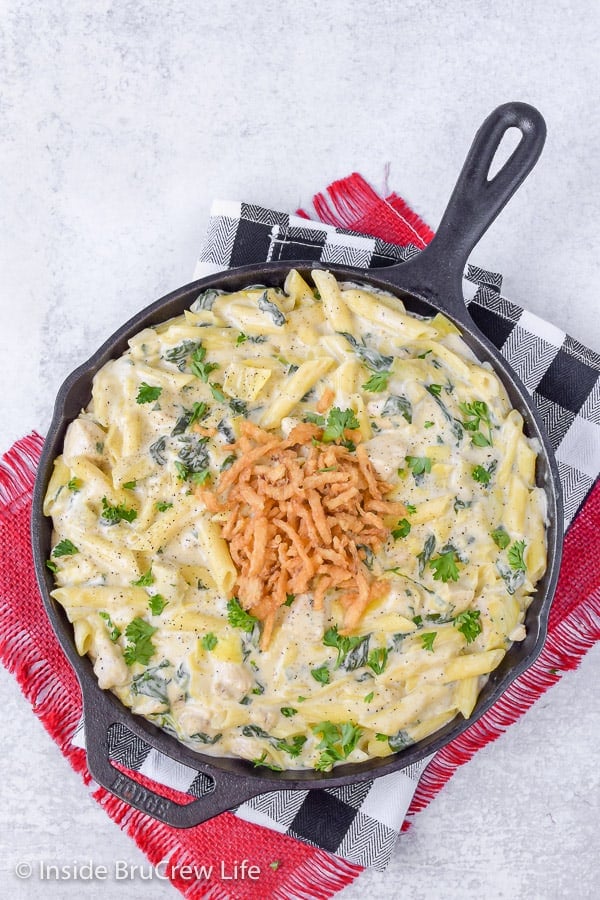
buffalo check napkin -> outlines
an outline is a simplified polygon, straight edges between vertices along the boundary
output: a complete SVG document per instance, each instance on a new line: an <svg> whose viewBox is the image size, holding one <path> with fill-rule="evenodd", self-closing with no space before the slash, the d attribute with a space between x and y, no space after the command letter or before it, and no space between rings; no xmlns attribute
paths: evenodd
<svg viewBox="0 0 600 900"><path fill-rule="evenodd" d="M535 398L555 450L565 496L566 526L572 520L589 492L600 469L600 356L556 328L501 296L502 276L469 264L463 279L464 294L472 317L506 357ZM383 869L387 865L423 770L433 757L429 757L420 763L375 780L341 788L267 793L242 804L234 811L238 817L300 839L360 865ZM242 202L215 201L212 208L207 237L194 272L195 279L239 265L269 261L304 259L368 268L381 267L406 260L421 249L410 243L404 247L370 236ZM123 729L114 729L112 759L149 778L199 797L205 780L194 771L169 759ZM73 741L82 747L83 732L80 726Z"/></svg>
<svg viewBox="0 0 600 900"><path fill-rule="evenodd" d="M242 900L328 898L359 875L363 866L386 867L399 833L474 753L506 730L600 638L600 566L588 564L598 557L600 518L600 356L502 296L502 276L469 265L462 284L472 317L512 364L534 396L556 452L565 498L566 535L560 579L550 614L548 638L539 658L478 722L428 760L403 771L344 789L268 793L193 829L173 829L137 811L92 782L93 797L136 842L154 865L167 859L176 867L218 862L229 864L248 856L262 868L259 882L237 886L232 880L190 881L171 871L170 882L190 900ZM434 234L398 195L378 196L356 172L313 198L317 221L238 202L214 203L206 240L194 275L198 277L236 265L275 260L309 259L367 267L383 266L407 259L425 246ZM73 672L51 630L35 581L29 534L32 489L43 439L35 432L21 439L0 459L0 660L15 676L38 717L75 770L90 784L82 738L80 692ZM206 778L162 755L119 725L110 734L113 764L130 768L141 784L153 785L176 802L186 802L186 795L202 796Z"/></svg>

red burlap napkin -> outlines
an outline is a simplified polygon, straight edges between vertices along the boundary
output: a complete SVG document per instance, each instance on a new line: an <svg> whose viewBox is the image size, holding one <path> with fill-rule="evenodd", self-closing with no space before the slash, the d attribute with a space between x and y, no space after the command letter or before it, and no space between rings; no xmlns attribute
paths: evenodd
<svg viewBox="0 0 600 900"><path fill-rule="evenodd" d="M34 711L67 759L93 791L93 796L134 840L154 865L168 857L174 870L170 881L187 897L227 900L329 898L356 877L363 869L333 855L226 813L188 831L173 829L146 816L91 783L84 751L72 746L71 739L81 715L81 698L77 681L48 623L35 581L29 535L32 487L43 439L35 433L18 441L4 457L0 469L0 660L16 677ZM558 591L551 612L548 641L538 661L518 679L493 708L463 735L438 753L422 777L407 816L404 829L418 811L426 806L459 766L468 760L480 747L497 737L567 670L576 668L582 656L600 637L600 567L580 564L595 556L600 515L600 488L597 483L568 531ZM392 243L426 245L433 233L395 193L382 199L356 174L315 197L316 213L323 222L378 236ZM230 874L236 861L247 859L261 870L256 882L222 879L221 866ZM178 876L181 866L213 863L215 868L210 881ZM182 803L186 796L161 786L160 793ZM143 784L143 776L133 773Z"/></svg>

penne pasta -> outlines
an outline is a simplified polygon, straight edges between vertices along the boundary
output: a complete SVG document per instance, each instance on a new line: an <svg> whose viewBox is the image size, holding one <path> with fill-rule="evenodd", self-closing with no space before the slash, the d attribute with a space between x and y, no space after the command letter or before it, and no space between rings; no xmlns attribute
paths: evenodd
<svg viewBox="0 0 600 900"><path fill-rule="evenodd" d="M446 316L414 317L397 298L356 285L339 284L331 273L317 268L310 280L292 269L281 289L256 284L230 294L207 289L184 314L134 335L126 352L96 373L90 405L68 426L62 455L56 458L43 506L54 528L48 564L56 580L52 595L72 622L76 652L90 657L100 686L199 753L239 757L276 768L330 770L334 765L390 755L437 732L457 716L473 717L481 688L515 642L525 638L526 610L547 563L544 491L535 486L536 444L524 435L522 416L510 407L504 387L490 367L479 363Z"/></svg>

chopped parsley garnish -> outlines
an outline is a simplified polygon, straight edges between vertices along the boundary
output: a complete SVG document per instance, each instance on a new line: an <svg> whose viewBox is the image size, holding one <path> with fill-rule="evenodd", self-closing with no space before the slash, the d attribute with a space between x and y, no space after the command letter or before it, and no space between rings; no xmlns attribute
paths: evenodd
<svg viewBox="0 0 600 900"><path fill-rule="evenodd" d="M374 691L370 691L362 700L366 703L370 703L373 699L374 695Z"/></svg>
<svg viewBox="0 0 600 900"><path fill-rule="evenodd" d="M53 560L49 559L48 559L45 564L48 569L54 573L58 572L58 566Z"/></svg>
<svg viewBox="0 0 600 900"><path fill-rule="evenodd" d="M220 385L212 381L209 385L213 398L218 402L222 403L226 403L227 399L225 395L221 389Z"/></svg>
<svg viewBox="0 0 600 900"><path fill-rule="evenodd" d="M208 375L220 366L216 363L208 363L204 362L206 355L206 348L200 343L193 352L191 358L191 363L190 368L192 373L206 383L208 382Z"/></svg>
<svg viewBox="0 0 600 900"><path fill-rule="evenodd" d="M416 506L412 504L406 504L406 509L408 514L412 514L416 513Z"/></svg>
<svg viewBox="0 0 600 900"><path fill-rule="evenodd" d="M99 611L98 615L105 621L111 642L116 642L120 636L121 632L117 626L113 622L108 612L104 611Z"/></svg>
<svg viewBox="0 0 600 900"><path fill-rule="evenodd" d="M367 661L367 665L377 676L385 670L388 659L388 649L384 647L380 647L370 651Z"/></svg>
<svg viewBox="0 0 600 900"><path fill-rule="evenodd" d="M79 551L77 547L68 539L63 539L55 546L52 552L52 557L63 557L77 554Z"/></svg>
<svg viewBox="0 0 600 900"><path fill-rule="evenodd" d="M524 539L519 541L515 541L508 551L507 555L508 561L512 569L518 571L526 572L527 568L524 558L524 553L526 546Z"/></svg>
<svg viewBox="0 0 600 900"><path fill-rule="evenodd" d="M315 725L311 730L322 739L316 748L322 752L314 767L319 771L329 771L336 762L345 760L355 748L362 734L362 730L352 722L347 722L338 724L327 721Z"/></svg>
<svg viewBox="0 0 600 900"><path fill-rule="evenodd" d="M459 577L459 572L456 564L458 557L456 551L450 548L430 560L429 565L433 572L433 576L434 580L440 580L445 583L449 581L458 581Z"/></svg>
<svg viewBox="0 0 600 900"><path fill-rule="evenodd" d="M459 614L454 620L454 626L463 634L466 639L467 643L473 642L482 631L482 626L480 620L480 610L468 610Z"/></svg>
<svg viewBox="0 0 600 900"><path fill-rule="evenodd" d="M491 533L491 537L500 550L506 549L510 542L510 537L506 530L505 530L503 526L500 526Z"/></svg>
<svg viewBox="0 0 600 900"><path fill-rule="evenodd" d="M281 714L285 717L289 718L296 714L299 711L295 708L291 707L281 707L280 710Z"/></svg>
<svg viewBox="0 0 600 900"><path fill-rule="evenodd" d="M408 466L415 477L431 472L432 462L429 457L418 457L409 455L405 457Z"/></svg>
<svg viewBox="0 0 600 900"><path fill-rule="evenodd" d="M334 647L337 651L337 657L334 669L337 669L346 663L348 655L366 640L368 640L368 636L344 636L339 634L337 624L326 630L323 637L323 643L327 646Z"/></svg>
<svg viewBox="0 0 600 900"><path fill-rule="evenodd" d="M156 401L160 396L162 392L162 387L149 385L145 382L141 382L136 399L137 404L143 404Z"/></svg>
<svg viewBox="0 0 600 900"><path fill-rule="evenodd" d="M317 425L321 427L325 426L325 416L316 413L307 412L304 417L303 421L306 422Z"/></svg>
<svg viewBox="0 0 600 900"><path fill-rule="evenodd" d="M428 429L434 426L435 423L433 421L429 420L424 422L424 428L427 429Z"/></svg>
<svg viewBox="0 0 600 900"><path fill-rule="evenodd" d="M487 486L490 483L491 477L497 466L497 461L494 460L486 467L478 465L473 468L471 473L474 480L477 482Z"/></svg>
<svg viewBox="0 0 600 900"><path fill-rule="evenodd" d="M358 429L360 425L353 410L335 407L330 410L327 419L326 426L321 439L323 442L328 443L344 438L344 432L348 430L352 431Z"/></svg>
<svg viewBox="0 0 600 900"><path fill-rule="evenodd" d="M151 639L157 628L151 625L143 619L136 617L127 627L125 631L125 637L129 643L124 650L124 658L127 665L132 665L137 662L143 665L147 665L156 650Z"/></svg>
<svg viewBox="0 0 600 900"><path fill-rule="evenodd" d="M154 577L152 573L152 569L151 567L137 580L132 581L131 584L135 586L146 587L154 584Z"/></svg>
<svg viewBox="0 0 600 900"><path fill-rule="evenodd" d="M130 481L123 483L123 488L127 490L133 490L135 489L137 485L137 480L132 480L134 481Z"/></svg>
<svg viewBox="0 0 600 900"><path fill-rule="evenodd" d="M253 760L253 763L255 767L261 766L269 769L273 771L283 771L282 767L273 763L267 762L267 751L263 751L261 757Z"/></svg>
<svg viewBox="0 0 600 900"><path fill-rule="evenodd" d="M152 615L159 616L168 604L168 602L161 594L157 593L149 596L149 607L151 611Z"/></svg>
<svg viewBox="0 0 600 900"><path fill-rule="evenodd" d="M391 532L392 536L395 540L407 537L411 530L411 524L406 518L402 518L404 519L399 520L395 528Z"/></svg>
<svg viewBox="0 0 600 900"><path fill-rule="evenodd" d="M430 384L425 386L426 390L434 397L439 397L441 393L443 385L438 384Z"/></svg>
<svg viewBox="0 0 600 900"><path fill-rule="evenodd" d="M232 598L227 602L228 618L229 623L234 627L242 629L247 632L251 632L258 622L257 618L246 611L242 608L237 598Z"/></svg>
<svg viewBox="0 0 600 900"><path fill-rule="evenodd" d="M286 593L286 599L283 605L288 607L292 605L292 604L295 599L296 595L292 593Z"/></svg>
<svg viewBox="0 0 600 900"><path fill-rule="evenodd" d="M160 512L165 512L167 509L172 508L173 504L172 502L160 501L155 502L155 508Z"/></svg>
<svg viewBox="0 0 600 900"><path fill-rule="evenodd" d="M311 670L311 674L314 679L318 682L322 684L328 684L330 681L330 672L328 666L325 664L317 668Z"/></svg>
<svg viewBox="0 0 600 900"><path fill-rule="evenodd" d="M274 746L279 750L288 753L290 756L295 757L299 756L302 748L307 739L306 735L296 735L292 737L291 742L284 739L273 739Z"/></svg>
<svg viewBox="0 0 600 900"><path fill-rule="evenodd" d="M434 652L433 646L436 636L437 632L428 632L426 633L422 633L420 636L423 648L427 651Z"/></svg>
<svg viewBox="0 0 600 900"><path fill-rule="evenodd" d="M207 651L211 651L217 646L218 640L217 636L213 633L209 632L202 637L201 642L202 647Z"/></svg>
<svg viewBox="0 0 600 900"><path fill-rule="evenodd" d="M391 372L387 370L373 373L366 383L362 384L362 389L370 392L381 393L387 389L389 379L391 376Z"/></svg>
<svg viewBox="0 0 600 900"><path fill-rule="evenodd" d="M221 464L220 471L224 471L230 468L237 459L236 455L228 455L225 459Z"/></svg>
<svg viewBox="0 0 600 900"><path fill-rule="evenodd" d="M462 402L458 405L465 418L461 424L465 430L470 432L472 443L476 446L484 447L493 445L492 434L492 428L490 412L488 405L482 401L473 401L472 403ZM480 429L481 421L487 427L488 435L484 435Z"/></svg>
<svg viewBox="0 0 600 900"><path fill-rule="evenodd" d="M75 493L81 489L82 483L81 479L77 478L78 477L74 477L69 480L67 484L67 488L71 491Z"/></svg>
<svg viewBox="0 0 600 900"><path fill-rule="evenodd" d="M132 523L137 517L137 511L132 508L128 508L123 504L113 505L108 501L106 497L102 497L102 510L101 519L107 524L114 525L123 520Z"/></svg>
<svg viewBox="0 0 600 900"><path fill-rule="evenodd" d="M238 346L242 344L248 340L248 336L245 333L241 332L237 335L236 342L236 346Z"/></svg>
<svg viewBox="0 0 600 900"><path fill-rule="evenodd" d="M270 863L269 864L269 869L270 867L273 871L277 871L281 865L281 861L277 860L275 860Z"/></svg>

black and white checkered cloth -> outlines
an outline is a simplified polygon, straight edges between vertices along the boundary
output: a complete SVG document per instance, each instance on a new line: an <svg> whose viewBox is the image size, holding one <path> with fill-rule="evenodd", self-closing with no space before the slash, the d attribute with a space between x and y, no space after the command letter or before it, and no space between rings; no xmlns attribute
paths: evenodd
<svg viewBox="0 0 600 900"><path fill-rule="evenodd" d="M600 472L600 356L555 327L501 296L502 275L469 265L463 280L464 293L473 319L504 355L535 398L555 451L564 492L566 526L573 519ZM402 771L344 788L266 793L242 804L234 811L239 817L311 843L355 863L383 870L387 865L420 776L432 756ZM249 204L218 201L213 204L207 237L194 273L195 279L236 266L267 261L310 259L364 268L383 267L409 258L419 251L414 246L400 247L375 238ZM160 783L198 797L208 790L207 777L161 754L121 726L114 726L110 735L111 759ZM73 738L73 744L84 747L82 723Z"/></svg>

